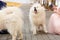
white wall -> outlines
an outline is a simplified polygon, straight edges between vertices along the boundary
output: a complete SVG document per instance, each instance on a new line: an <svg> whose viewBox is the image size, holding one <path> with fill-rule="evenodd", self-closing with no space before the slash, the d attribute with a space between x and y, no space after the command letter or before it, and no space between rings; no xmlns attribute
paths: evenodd
<svg viewBox="0 0 60 40"><path fill-rule="evenodd" d="M60 1L60 0L56 0L56 5L58 5Z"/></svg>
<svg viewBox="0 0 60 40"><path fill-rule="evenodd" d="M32 1L30 0L2 0L5 1L15 2L22 3L30 3Z"/></svg>

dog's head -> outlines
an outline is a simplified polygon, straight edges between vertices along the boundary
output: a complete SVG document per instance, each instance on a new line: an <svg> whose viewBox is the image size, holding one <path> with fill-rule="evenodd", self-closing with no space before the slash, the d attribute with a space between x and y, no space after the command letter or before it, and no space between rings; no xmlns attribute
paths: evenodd
<svg viewBox="0 0 60 40"><path fill-rule="evenodd" d="M35 3L33 6L33 9L34 13L37 13L39 10L41 6L39 3Z"/></svg>
<svg viewBox="0 0 60 40"><path fill-rule="evenodd" d="M43 10L45 10L43 6L42 7L40 3L34 3L32 7L32 10L30 11L34 11L32 12L36 14L42 11Z"/></svg>

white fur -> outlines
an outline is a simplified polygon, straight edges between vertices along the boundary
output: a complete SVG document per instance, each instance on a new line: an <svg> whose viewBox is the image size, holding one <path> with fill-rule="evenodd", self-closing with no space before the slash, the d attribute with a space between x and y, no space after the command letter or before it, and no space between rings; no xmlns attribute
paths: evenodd
<svg viewBox="0 0 60 40"><path fill-rule="evenodd" d="M36 28L40 27L41 29L41 25L39 24L42 24L42 29L43 27L44 32L47 32L46 25L46 16L44 7L42 7L39 3L35 3L35 5L34 3L30 9L29 17L31 25L32 25L32 28L33 34L36 34L36 30L39 30ZM37 14L35 14L34 9L35 6L37 10Z"/></svg>
<svg viewBox="0 0 60 40"><path fill-rule="evenodd" d="M23 18L22 12L19 8L15 7L9 7L5 8L1 10L0 11L0 30L5 29L9 30L8 31L12 36L12 40L16 40L17 35L19 32L19 38L22 39L23 38L22 35L22 29L23 21L22 16Z"/></svg>

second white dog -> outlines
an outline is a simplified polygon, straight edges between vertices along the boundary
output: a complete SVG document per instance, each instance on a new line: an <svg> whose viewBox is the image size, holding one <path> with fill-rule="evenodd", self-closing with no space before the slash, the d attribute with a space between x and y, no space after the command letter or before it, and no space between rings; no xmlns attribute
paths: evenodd
<svg viewBox="0 0 60 40"><path fill-rule="evenodd" d="M44 31L45 32L47 33L46 24L46 16L44 7L41 6L40 3L34 3L32 7L30 9L29 17L31 25L32 25L32 29L33 33L34 34L38 33L36 32L39 28L40 30L42 26L43 29Z"/></svg>

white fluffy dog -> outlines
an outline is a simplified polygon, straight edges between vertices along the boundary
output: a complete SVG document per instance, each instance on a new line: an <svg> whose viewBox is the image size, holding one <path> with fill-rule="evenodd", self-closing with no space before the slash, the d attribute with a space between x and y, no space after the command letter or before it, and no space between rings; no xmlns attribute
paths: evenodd
<svg viewBox="0 0 60 40"><path fill-rule="evenodd" d="M0 30L5 29L9 30L8 31L12 36L12 40L16 40L17 35L19 32L19 38L22 39L23 38L22 35L22 29L23 21L22 16L23 18L22 13L22 12L19 8L15 7L8 7L6 8L5 8L1 10L0 11Z"/></svg>
<svg viewBox="0 0 60 40"><path fill-rule="evenodd" d="M39 4L41 3L34 3L32 7L30 9L29 17L31 25L32 25L32 29L33 33L34 34L38 33L36 31L39 29L40 30L42 26L43 31L47 33L46 25L45 21L46 22L45 18L46 20L46 16L44 7L43 7Z"/></svg>

